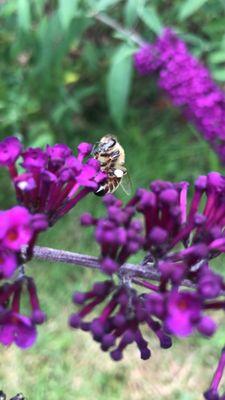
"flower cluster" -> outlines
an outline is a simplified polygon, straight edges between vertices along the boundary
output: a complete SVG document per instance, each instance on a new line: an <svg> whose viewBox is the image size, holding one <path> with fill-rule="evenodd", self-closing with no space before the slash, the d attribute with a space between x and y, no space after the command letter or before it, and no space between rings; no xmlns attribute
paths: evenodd
<svg viewBox="0 0 225 400"><path fill-rule="evenodd" d="M68 212L84 197L91 191L96 191L100 183L104 180L105 176L101 171L99 162L95 159L91 158L84 162L84 158L90 154L92 149L92 145L88 143L81 143L78 147L78 154L76 158L72 153L72 150L64 144L56 144L52 146L47 145L45 150L38 148L33 148L23 149L22 145L18 139L14 137L8 137L0 143L0 166L4 166L8 168L16 191L17 200L21 205L25 206L33 213L44 213L47 217L49 225L54 224L57 220ZM25 171L19 173L17 167L18 161Z"/></svg>
<svg viewBox="0 0 225 400"><path fill-rule="evenodd" d="M25 207L20 206L16 206L6 211L0 211L0 227L1 225L0 234L0 279L5 278L10 278L13 274L15 270L24 260L21 252L24 245L27 246L27 255L31 253L35 241L39 232L45 230L47 227L47 222L44 215L40 214L31 215Z"/></svg>
<svg viewBox="0 0 225 400"><path fill-rule="evenodd" d="M214 82L207 68L191 55L183 41L170 29L166 29L153 45L145 44L135 55L135 66L139 73L143 75L149 74L156 71L159 75L158 85L165 91L175 106L181 107L185 115L196 127L203 135L217 153L224 164L225 162L225 95L221 88Z"/></svg>
<svg viewBox="0 0 225 400"><path fill-rule="evenodd" d="M36 339L37 334L36 325L41 324L45 321L45 315L41 310L35 284L32 278L24 276L18 279L13 284L6 283L0 287L0 343L6 346L15 343L18 347L25 348L32 346ZM30 315L24 315L21 311L21 298L23 290L27 290L31 309Z"/></svg>
<svg viewBox="0 0 225 400"><path fill-rule="evenodd" d="M148 343L143 337L140 328L141 325L146 324L150 329L158 338L162 348L169 348L172 344L171 339L163 330L160 323L153 318L146 308L146 303L143 297L130 287L129 282L117 286L112 281L96 282L90 291L82 293L76 292L73 298L74 303L83 306L79 312L71 316L70 321L71 328L81 328L82 330L91 332L94 340L101 343L101 348L104 352L110 350L110 354L113 360L118 361L122 359L123 355L123 351L127 345L136 342L142 359L146 360L150 358L151 353L148 347ZM107 303L99 316L87 322L85 319L93 310L97 306L107 300Z"/></svg>
<svg viewBox="0 0 225 400"><path fill-rule="evenodd" d="M157 180L151 183L150 190L139 189L135 195L125 206L112 195L105 196L104 201L107 211L107 217L98 219L85 213L80 220L84 226L94 226L95 238L99 245L101 253L99 262L103 271L108 274L118 273L120 283L109 281L95 284L91 290L85 293L75 293L73 299L74 303L80 305L80 310L71 316L70 325L90 332L95 340L101 343L102 351L110 350L111 357L116 360L121 360L123 350L129 343L136 342L143 359L149 358L150 354L146 340L142 337L140 326L145 325L158 336L162 348L171 347L171 335L185 337L197 331L207 337L212 336L218 327L211 316L212 311L224 309L225 301L221 297L225 289L225 283L221 275L214 272L210 265L211 259L225 251L225 196L225 178L215 171L205 176L199 176L195 183L195 190L189 205L187 204L188 182L175 183ZM124 275L124 264L131 255L141 250L147 254L135 274ZM96 317L96 307L106 302L100 315ZM153 284L151 280L156 273L159 281ZM91 320L85 320L92 312L94 316ZM184 282L188 282L188 286L184 287Z"/></svg>

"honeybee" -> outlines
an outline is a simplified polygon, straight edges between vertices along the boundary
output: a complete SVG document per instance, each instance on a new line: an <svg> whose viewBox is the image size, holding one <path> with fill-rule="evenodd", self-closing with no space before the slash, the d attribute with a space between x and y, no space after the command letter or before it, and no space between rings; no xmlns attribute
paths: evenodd
<svg viewBox="0 0 225 400"><path fill-rule="evenodd" d="M127 170L125 166L125 153L123 148L120 144L115 136L109 134L101 138L100 142L95 145L93 151L93 157L99 161L101 166L101 170L107 174L107 178L105 183L99 187L95 194L99 196L103 196L108 193L113 193L121 184L121 186L127 195L131 192L128 184L126 189L122 183L124 176L127 176Z"/></svg>

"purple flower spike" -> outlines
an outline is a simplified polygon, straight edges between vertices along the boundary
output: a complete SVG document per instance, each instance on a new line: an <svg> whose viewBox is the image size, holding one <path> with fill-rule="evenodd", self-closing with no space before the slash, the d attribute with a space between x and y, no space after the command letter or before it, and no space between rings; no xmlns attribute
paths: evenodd
<svg viewBox="0 0 225 400"><path fill-rule="evenodd" d="M168 96L175 107L181 107L183 112L187 119L191 121L202 134L205 140L208 141L223 163L225 163L225 95L222 89L215 84L208 70L198 59L191 55L185 43L171 29L167 28L154 44L147 44L140 48L134 57L134 66L141 75L145 75L157 72L159 77L158 84Z"/></svg>
<svg viewBox="0 0 225 400"><path fill-rule="evenodd" d="M22 150L22 145L20 141L15 137L8 137L1 141L0 144L0 166L8 166L8 167L16 162L16 161L20 155Z"/></svg>

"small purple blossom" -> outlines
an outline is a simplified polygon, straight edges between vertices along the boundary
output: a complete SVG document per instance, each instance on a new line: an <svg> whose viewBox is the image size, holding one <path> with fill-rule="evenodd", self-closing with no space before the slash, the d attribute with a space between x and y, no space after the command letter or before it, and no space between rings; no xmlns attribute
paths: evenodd
<svg viewBox="0 0 225 400"><path fill-rule="evenodd" d="M204 139L208 141L219 156L222 162L225 163L225 95L223 91L213 80L208 69L189 52L186 45L171 29L167 28L154 44L146 44L136 53L134 59L135 67L141 75L146 75L157 71L159 78L158 83L159 87L165 91L174 106L181 107L183 112L187 119L191 121L202 134Z"/></svg>
<svg viewBox="0 0 225 400"><path fill-rule="evenodd" d="M37 333L36 331L36 327L31 323L30 319L25 316L16 313L8 312L0 312L0 341L4 346L8 346L14 343L19 347L23 349L29 348L33 345L36 340Z"/></svg>
<svg viewBox="0 0 225 400"><path fill-rule="evenodd" d="M180 337L184 337L189 335L193 332L193 328L196 327L196 328L200 327L200 332L208 336L212 335L216 329L216 325L208 316L204 325L204 318L202 314L202 302L200 297L196 294L185 291L181 292L174 290L168 296L166 307L165 327L170 333Z"/></svg>
<svg viewBox="0 0 225 400"><path fill-rule="evenodd" d="M0 212L0 227L1 225L0 234L0 278L8 278L12 276L17 267L22 262L21 251L24 246L27 246L28 250L28 254L30 257L33 246L39 233L47 228L46 216L38 214L31 215L25 207L20 206L16 206L8 210Z"/></svg>
<svg viewBox="0 0 225 400"><path fill-rule="evenodd" d="M31 221L32 221L32 217L27 209L23 207L19 206L15 206L9 210L5 211L0 214L1 224L3 224L3 229L0 234L0 238L2 245L9 249L17 251L20 250L23 245L27 245L31 239L33 233Z"/></svg>
<svg viewBox="0 0 225 400"><path fill-rule="evenodd" d="M0 144L0 166L8 166L8 167L14 164L20 155L22 150L22 146L19 140L15 137L8 137L1 141Z"/></svg>
<svg viewBox="0 0 225 400"><path fill-rule="evenodd" d="M23 162L21 164L24 169L29 172L38 172L44 169L45 169L47 161L47 154L42 149L38 148L28 148L27 150L22 153Z"/></svg>
<svg viewBox="0 0 225 400"><path fill-rule="evenodd" d="M9 250L4 247L0 247L0 279L3 278L7 278L11 277L16 269L17 265L17 258L15 254L15 253Z"/></svg>

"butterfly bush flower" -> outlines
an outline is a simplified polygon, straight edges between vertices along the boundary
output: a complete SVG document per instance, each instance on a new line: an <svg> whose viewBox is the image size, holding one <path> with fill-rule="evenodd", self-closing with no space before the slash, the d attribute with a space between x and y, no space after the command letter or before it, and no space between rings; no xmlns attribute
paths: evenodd
<svg viewBox="0 0 225 400"><path fill-rule="evenodd" d="M222 162L225 163L225 95L222 89L214 82L208 69L190 53L186 45L171 29L167 28L154 44L144 44L135 55L134 60L136 69L142 75L146 75L157 71L158 77L158 85L169 97L174 106L181 108L184 114L196 127L202 134L204 139L208 141L219 156Z"/></svg>
<svg viewBox="0 0 225 400"><path fill-rule="evenodd" d="M32 148L24 149L18 139L13 137L9 137L0 142L0 166L4 166L8 168L15 188L18 202L29 209L31 213L42 213L46 215L50 225L54 224L57 220L68 212L83 198L89 193L97 190L101 182L105 179L105 175L101 172L99 162L91 158L84 162L85 157L89 156L92 149L92 145L88 143L81 143L78 147L78 154L76 157L72 154L72 150L64 144L57 144L53 146L46 145L45 151L39 148ZM23 167L23 172L18 172L18 163Z"/></svg>

